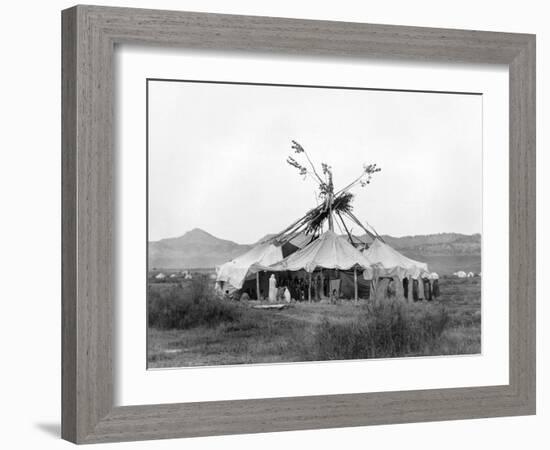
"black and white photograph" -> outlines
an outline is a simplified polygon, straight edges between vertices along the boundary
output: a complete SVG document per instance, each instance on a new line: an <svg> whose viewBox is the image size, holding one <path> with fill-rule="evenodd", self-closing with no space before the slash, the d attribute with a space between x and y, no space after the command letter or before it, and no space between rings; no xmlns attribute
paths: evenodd
<svg viewBox="0 0 550 450"><path fill-rule="evenodd" d="M481 319L482 161L483 149L482 120L483 96L478 93L393 90L348 86L311 86L193 80L147 79L147 368L162 368L469 355L481 354Z"/></svg>

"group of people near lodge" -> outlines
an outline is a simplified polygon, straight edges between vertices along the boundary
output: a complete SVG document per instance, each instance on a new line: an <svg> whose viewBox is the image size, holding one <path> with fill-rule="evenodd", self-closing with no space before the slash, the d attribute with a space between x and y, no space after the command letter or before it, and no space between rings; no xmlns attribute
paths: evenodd
<svg viewBox="0 0 550 450"><path fill-rule="evenodd" d="M283 300L288 301L289 298L296 301L308 301L311 289L311 297L312 301L319 301L329 299L333 302L340 297L340 282L338 271L336 271L336 277L331 279L329 275L322 272L324 271L319 271L312 274L311 278L307 276L291 275L281 277L278 283L274 273L269 277L269 292L268 297L270 301Z"/></svg>
<svg viewBox="0 0 550 450"><path fill-rule="evenodd" d="M425 300L429 301L436 300L440 296L439 279L431 279L427 276L415 278L409 277L404 277L402 280L403 295L407 300L411 300L415 302ZM396 295L393 278L388 285L387 290L387 297L391 298Z"/></svg>
<svg viewBox="0 0 550 450"><path fill-rule="evenodd" d="M309 275L305 273L293 273L269 274L267 292L260 287L260 298L273 302L308 301L311 288L311 301L316 302L323 301L333 303L342 298L352 298L343 291L343 283L342 276L349 276L338 270L330 271L319 270ZM372 281L366 288L362 287L363 293L362 298L369 299L381 298L381 297L390 299L401 298L412 302L437 300L440 295L439 280L427 273L414 278L409 276L399 277L384 276ZM256 297L255 288L248 286L243 288L238 298L247 300Z"/></svg>

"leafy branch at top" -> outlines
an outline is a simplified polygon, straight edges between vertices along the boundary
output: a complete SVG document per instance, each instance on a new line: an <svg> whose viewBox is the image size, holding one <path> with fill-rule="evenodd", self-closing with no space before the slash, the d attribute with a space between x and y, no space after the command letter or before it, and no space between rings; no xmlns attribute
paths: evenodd
<svg viewBox="0 0 550 450"><path fill-rule="evenodd" d="M311 177L318 186L320 198L326 200L349 190L357 185L364 187L371 182L373 174L382 170L375 164L364 164L360 175L350 183L336 193L334 192L333 175L332 167L325 163L321 163L321 169L322 177L316 169L314 164L311 158L305 149L297 142L293 140L291 148L293 149L295 154L303 154L307 160L307 164L300 163L297 159L292 156L287 157L287 163L298 170L300 175L304 177Z"/></svg>
<svg viewBox="0 0 550 450"><path fill-rule="evenodd" d="M346 186L338 191L337 194L347 191L358 184L362 187L364 187L369 184L372 178L373 174L382 171L376 164L364 164L363 169L360 175L350 183Z"/></svg>

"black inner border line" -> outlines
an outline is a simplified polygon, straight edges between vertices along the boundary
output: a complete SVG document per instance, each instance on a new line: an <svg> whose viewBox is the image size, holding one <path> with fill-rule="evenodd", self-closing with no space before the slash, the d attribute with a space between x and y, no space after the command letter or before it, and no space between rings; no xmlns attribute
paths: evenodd
<svg viewBox="0 0 550 450"><path fill-rule="evenodd" d="M146 372L149 368L149 331L150 327L149 322L149 286L148 279L150 266L149 268L149 79L145 79L145 93L146 97L145 101L146 107L145 128L145 137L146 141L145 150L146 157L145 166L145 186L146 196L145 203L146 225L146 247L145 251L146 257L146 262L145 267L146 271L145 276L145 289L146 297L145 295L146 307L146 330L145 335L146 351L145 366Z"/></svg>
<svg viewBox="0 0 550 450"><path fill-rule="evenodd" d="M427 90L402 89L390 88L375 88L352 86L317 85L292 84L278 83L244 82L227 81L205 80L180 79L162 78L156 78L146 78L147 82L151 81L160 82L173 82L188 83L207 84L234 85L253 86L276 87L311 88L341 90L368 91L402 92L419 93L443 94L458 95L483 95L483 92L469 92L449 91Z"/></svg>

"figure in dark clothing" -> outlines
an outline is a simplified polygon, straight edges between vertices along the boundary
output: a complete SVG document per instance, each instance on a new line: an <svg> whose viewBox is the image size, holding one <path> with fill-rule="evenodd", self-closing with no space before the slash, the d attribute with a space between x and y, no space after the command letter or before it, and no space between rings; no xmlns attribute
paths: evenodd
<svg viewBox="0 0 550 450"><path fill-rule="evenodd" d="M407 300L408 298L408 293L409 281L408 277L404 277L402 281L404 296Z"/></svg>
<svg viewBox="0 0 550 450"><path fill-rule="evenodd" d="M299 280L296 276L293 281L293 292L294 298L297 302L298 301L301 299L300 296L300 285Z"/></svg>
<svg viewBox="0 0 550 450"><path fill-rule="evenodd" d="M300 298L299 296L300 301L304 301L306 298L307 294L306 287L306 283L305 283L303 278L300 278L299 282L298 280L298 291L300 291Z"/></svg>
<svg viewBox="0 0 550 450"><path fill-rule="evenodd" d="M432 299L432 294L430 282L428 278L423 278L422 282L423 280L425 298L427 301L431 301Z"/></svg>
<svg viewBox="0 0 550 450"><path fill-rule="evenodd" d="M386 297L390 299L394 298L396 294L396 291L394 281L393 279L390 279L386 288Z"/></svg>
<svg viewBox="0 0 550 450"><path fill-rule="evenodd" d="M432 293L435 300L437 300L437 299L440 295L439 281L440 280L436 279L434 281L433 279Z"/></svg>
<svg viewBox="0 0 550 450"><path fill-rule="evenodd" d="M304 300L309 301L309 297L310 289L313 296L313 290L311 286L310 281L309 279L306 279L304 283Z"/></svg>
<svg viewBox="0 0 550 450"><path fill-rule="evenodd" d="M418 279L413 279L412 293L413 301L416 302L419 300L418 293Z"/></svg>
<svg viewBox="0 0 550 450"><path fill-rule="evenodd" d="M318 274L316 274L312 276L311 284L312 298L313 301L318 301L318 294L319 278Z"/></svg>

